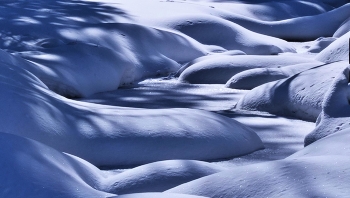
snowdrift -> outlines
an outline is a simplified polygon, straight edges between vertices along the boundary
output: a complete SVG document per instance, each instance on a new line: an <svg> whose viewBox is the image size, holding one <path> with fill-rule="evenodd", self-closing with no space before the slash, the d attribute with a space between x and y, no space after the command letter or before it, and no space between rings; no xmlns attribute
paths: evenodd
<svg viewBox="0 0 350 198"><path fill-rule="evenodd" d="M253 89L240 99L236 105L237 109L251 110L256 111L263 111L283 116L293 117L308 121L316 121L316 120L322 109L322 104L324 96L336 76L343 71L343 67L347 66L347 62L343 61L327 64L325 64L297 74L286 79L264 84Z"/></svg>
<svg viewBox="0 0 350 198"><path fill-rule="evenodd" d="M329 88L325 95L322 105L322 111L317 119L317 125L315 129L309 134L305 137L304 144L308 145L324 137L349 127L349 121L350 114L348 110L350 109L349 102L349 66L346 62L342 62L342 71L337 77Z"/></svg>

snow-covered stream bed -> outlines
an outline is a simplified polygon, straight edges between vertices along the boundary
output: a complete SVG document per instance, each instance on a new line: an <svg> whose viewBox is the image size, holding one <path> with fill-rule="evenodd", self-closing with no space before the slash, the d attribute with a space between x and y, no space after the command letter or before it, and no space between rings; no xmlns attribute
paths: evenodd
<svg viewBox="0 0 350 198"><path fill-rule="evenodd" d="M22 0L8 1L0 1L0 147L0 197L74 197L177 198L288 197L349 197L350 191L350 88L349 42L350 34L350 4L349 0L166 0Z"/></svg>

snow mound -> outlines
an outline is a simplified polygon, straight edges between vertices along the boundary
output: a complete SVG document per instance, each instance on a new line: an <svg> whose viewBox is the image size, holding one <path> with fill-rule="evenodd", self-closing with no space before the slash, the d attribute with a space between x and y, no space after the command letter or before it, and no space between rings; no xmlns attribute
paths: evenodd
<svg viewBox="0 0 350 198"><path fill-rule="evenodd" d="M228 50L240 50L250 55L271 55L286 52L295 52L294 48L292 48L290 44L284 40L256 33L236 24L220 18L207 15L186 15L180 16L169 22L175 25L172 28L181 32L193 38L203 44L220 46ZM191 18L190 22L188 22L187 18Z"/></svg>
<svg viewBox="0 0 350 198"><path fill-rule="evenodd" d="M109 198L207 198L209 197L197 196L193 195L189 195L173 193L136 193L134 194L129 194L116 196L108 197Z"/></svg>
<svg viewBox="0 0 350 198"><path fill-rule="evenodd" d="M309 58L296 58L293 56L286 56L282 55L278 56L270 56L248 55L238 55L236 56L214 56L204 60L196 63L190 66L182 72L179 77L179 81L197 84L224 84L233 76L238 73L249 69L260 68L274 68L297 64L301 63L316 62Z"/></svg>
<svg viewBox="0 0 350 198"><path fill-rule="evenodd" d="M246 95L239 100L236 106L237 109L251 110L256 111L263 111L278 115L297 118L308 121L316 121L316 120L322 109L322 103L324 96L335 77L343 70L345 62L335 62L337 63L326 64L300 73L283 80L267 83L257 87L248 92Z"/></svg>
<svg viewBox="0 0 350 198"><path fill-rule="evenodd" d="M348 19L344 21L333 35L333 37L340 37L344 35L350 31L350 16Z"/></svg>
<svg viewBox="0 0 350 198"><path fill-rule="evenodd" d="M122 166L140 164L169 159L183 159L208 160L238 156L263 148L260 138L252 131L236 121L220 115L200 110L182 109L175 109L153 110L117 107L80 102L67 99L52 92L34 75L19 67L5 64L0 64L0 89L1 93L0 98L0 116L3 118L0 123L0 128L5 132L27 137L39 141L59 150L76 155L98 166Z"/></svg>
<svg viewBox="0 0 350 198"><path fill-rule="evenodd" d="M287 78L298 73L317 66L322 65L321 61L320 63L315 62L313 63L304 63L293 65L277 68L262 68L250 69L239 73L235 75L230 79L229 79L225 85L225 87L237 89L252 89L263 84L274 81L282 79Z"/></svg>
<svg viewBox="0 0 350 198"><path fill-rule="evenodd" d="M0 133L0 145L1 143L0 157L7 160L1 160L0 165L0 175L2 179L0 186L1 186L0 197L37 197L41 198L52 197L101 197L112 196L113 194L106 193L98 190L100 183L104 176L98 169L82 159L66 154L62 153L43 144L32 140L6 133Z"/></svg>
<svg viewBox="0 0 350 198"><path fill-rule="evenodd" d="M350 2L340 7L324 13L312 16L304 16L274 21L264 21L257 19L248 18L240 17L236 17L229 19L227 19L251 31L277 38L289 40L312 40L316 39L320 37L330 37L336 32L339 27L345 20L349 18L350 14Z"/></svg>
<svg viewBox="0 0 350 198"><path fill-rule="evenodd" d="M164 161L156 162L144 165L131 169L125 171L119 174L114 177L109 178L108 187L105 191L115 194L124 194L146 192L161 192L190 181L225 170L227 170L219 166L205 162L188 160L170 160L168 161Z"/></svg>
<svg viewBox="0 0 350 198"><path fill-rule="evenodd" d="M343 61L340 68L342 69L339 76L337 77L329 88L325 95L322 105L322 111L317 119L317 125L315 129L309 134L305 137L304 144L308 145L322 138L339 131L348 128L350 123L349 124L350 111L349 100L350 96L349 89L349 67L347 62Z"/></svg>
<svg viewBox="0 0 350 198"><path fill-rule="evenodd" d="M330 37L325 38L322 37L317 39L316 38L315 42L313 42L309 49L308 48L307 52L314 53L318 53L320 52L327 47L334 41L336 40L336 38Z"/></svg>
<svg viewBox="0 0 350 198"><path fill-rule="evenodd" d="M345 34L332 43L318 54L315 58L317 60L327 63L344 60L349 60L349 46L350 30L349 32Z"/></svg>
<svg viewBox="0 0 350 198"><path fill-rule="evenodd" d="M261 197L347 197L350 192L350 185L348 181L350 174L349 158L342 156L320 156L318 157L299 158L291 160L282 160L237 167L233 169L208 176L181 185L164 192L190 194L204 196L215 198L250 197L256 197L257 194Z"/></svg>
<svg viewBox="0 0 350 198"><path fill-rule="evenodd" d="M18 53L16 54L18 55L34 64L27 64L23 67L35 75L41 80L53 91L61 95L68 97L85 97L95 93L114 90L118 88L125 70L133 66L128 59L126 59L124 55L116 52L104 47L80 43L74 43L76 44L63 45L56 47L52 47L38 51L34 51ZM45 45L50 45L46 43Z"/></svg>
<svg viewBox="0 0 350 198"><path fill-rule="evenodd" d="M350 139L350 129L345 129L333 134L332 134L317 141L307 146L301 150L288 157L287 159L292 159L302 157L318 156L335 155L341 155L349 157L350 155L350 147L349 143Z"/></svg>

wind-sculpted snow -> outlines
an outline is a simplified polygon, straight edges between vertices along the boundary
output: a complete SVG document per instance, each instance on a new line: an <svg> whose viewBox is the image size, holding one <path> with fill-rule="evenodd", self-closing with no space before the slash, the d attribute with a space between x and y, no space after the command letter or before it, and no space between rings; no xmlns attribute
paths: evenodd
<svg viewBox="0 0 350 198"><path fill-rule="evenodd" d="M274 81L286 78L301 72L320 65L324 63L318 62L314 62L310 63L304 63L293 65L283 67L273 68L259 68L246 70L235 75L226 82L225 86L229 88L240 89L252 89L263 84Z"/></svg>
<svg viewBox="0 0 350 198"><path fill-rule="evenodd" d="M319 156L317 157L308 157L274 161L265 163L261 163L244 166L236 167L227 171L222 172L201 178L181 185L165 192L197 195L215 198L250 197L277 197L347 197L350 192L350 185L348 181L350 175L349 156Z"/></svg>
<svg viewBox="0 0 350 198"><path fill-rule="evenodd" d="M305 137L304 144L308 145L322 138L339 131L348 128L350 124L349 120L350 114L349 95L349 67L347 62L343 61L339 66L342 70L329 88L324 98L322 105L322 111L318 118L316 123L317 125L315 129L309 134Z"/></svg>
<svg viewBox="0 0 350 198"><path fill-rule="evenodd" d="M96 165L103 166L116 166L140 164L169 159L192 159L207 160L238 156L263 148L261 140L254 132L237 122L226 117L205 111L185 109L174 109L154 110L126 108L91 104L69 100L53 93L37 78L29 72L18 67L5 64L1 64L0 89L2 93L0 97L1 104L0 115L3 119L0 123L0 128L5 132L14 134L34 139L62 151L76 155Z"/></svg>
<svg viewBox="0 0 350 198"><path fill-rule="evenodd" d="M322 62L329 63L337 61L345 60L349 60L349 46L350 30L349 32L345 34L333 42L327 47L318 54L315 58L317 60Z"/></svg>
<svg viewBox="0 0 350 198"><path fill-rule="evenodd" d="M298 118L303 120L316 121L316 120L322 109L322 103L325 93L326 93L335 77L342 71L345 63L343 62L335 62L337 63L326 64L300 73L286 79L264 84L253 89L238 101L236 108L239 109L269 112L278 115Z"/></svg>
<svg viewBox="0 0 350 198"><path fill-rule="evenodd" d="M185 82L197 84L225 84L231 77L240 72L251 69L258 68L275 68L302 63L313 62L317 62L313 60L308 58L296 58L293 56L269 56L247 55L242 55L238 56L213 56L213 58L207 57L209 58L202 61L197 62L190 66L182 72L179 78L180 81Z"/></svg>
<svg viewBox="0 0 350 198"><path fill-rule="evenodd" d="M182 184L199 178L226 170L226 169L217 165L212 164L204 162L187 160L170 160L166 161L156 162L144 165L131 169L125 171L115 176L108 179L106 191L111 193L118 194L138 193L143 192L161 192Z"/></svg>

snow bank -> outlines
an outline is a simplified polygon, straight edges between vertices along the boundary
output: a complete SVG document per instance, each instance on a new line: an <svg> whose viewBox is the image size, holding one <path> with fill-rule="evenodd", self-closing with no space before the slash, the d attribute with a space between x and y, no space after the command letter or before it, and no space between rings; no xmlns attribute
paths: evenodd
<svg viewBox="0 0 350 198"><path fill-rule="evenodd" d="M99 105L69 100L51 92L40 80L30 73L18 67L5 64L1 64L0 89L1 93L0 100L0 116L3 118L0 123L0 128L5 132L27 137L39 141L59 150L76 155L96 165L116 166L142 164L161 160L174 159L186 159L207 160L238 156L263 148L260 138L254 132L235 121L220 115L200 110L180 109L148 110Z"/></svg>
<svg viewBox="0 0 350 198"><path fill-rule="evenodd" d="M332 43L318 54L315 58L317 60L327 63L344 60L349 60L349 46L350 30L349 32L345 34Z"/></svg>
<svg viewBox="0 0 350 198"><path fill-rule="evenodd" d="M277 68L262 68L250 69L239 73L235 75L226 82L225 87L237 89L252 89L263 84L274 81L282 79L287 78L298 73L323 64L321 62L317 63L316 61L312 63L304 63L293 65Z"/></svg>
<svg viewBox="0 0 350 198"><path fill-rule="evenodd" d="M101 197L112 196L113 194L103 192L95 189L100 187L100 181L104 177L98 169L82 159L66 154L62 153L43 144L32 140L6 133L0 133L0 142L1 146L0 155L1 159L0 166L0 175L2 179L0 183L1 190L0 197L36 197L40 198L53 197Z"/></svg>
<svg viewBox="0 0 350 198"><path fill-rule="evenodd" d="M114 177L110 177L106 183L107 188L105 190L108 192L115 194L124 194L144 192L161 192L182 184L199 178L226 170L220 166L204 162L199 161L185 160L171 160L165 161L156 162L144 165L131 169L125 171L119 174Z"/></svg>
<svg viewBox="0 0 350 198"><path fill-rule="evenodd" d="M314 60L307 58L296 58L293 56L269 56L247 55L239 55L237 56L229 56L223 57L213 56L213 58L209 58L194 64L190 66L182 72L179 77L179 81L198 84L223 84L227 82L231 77L238 73L249 69L260 68L273 68L282 67L295 64L311 62Z"/></svg>
<svg viewBox="0 0 350 198"><path fill-rule="evenodd" d="M349 67L347 62L343 60L339 66L342 70L338 76L329 88L325 95L322 105L322 111L319 116L317 120L317 125L315 129L309 134L305 137L304 144L308 145L316 141L333 133L335 133L341 130L349 127L349 120L350 114L348 110L350 109L349 102Z"/></svg>
<svg viewBox="0 0 350 198"><path fill-rule="evenodd" d="M264 84L253 89L238 101L236 108L239 109L269 112L278 115L298 118L303 120L312 121L316 121L316 120L322 109L322 103L324 96L333 80L344 68L344 62L336 62L318 67L302 72L284 80L281 80Z"/></svg>
<svg viewBox="0 0 350 198"><path fill-rule="evenodd" d="M208 176L189 182L164 192L189 194L205 196L213 198L252 197L260 196L258 197L347 197L350 192L350 185L348 181L350 174L349 158L342 156L322 156L317 157L313 157L274 161L266 163L262 163L236 167L233 169Z"/></svg>

